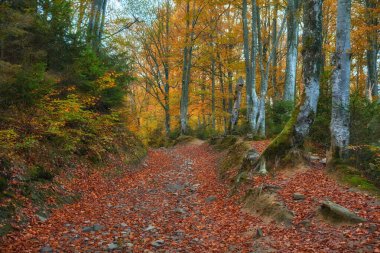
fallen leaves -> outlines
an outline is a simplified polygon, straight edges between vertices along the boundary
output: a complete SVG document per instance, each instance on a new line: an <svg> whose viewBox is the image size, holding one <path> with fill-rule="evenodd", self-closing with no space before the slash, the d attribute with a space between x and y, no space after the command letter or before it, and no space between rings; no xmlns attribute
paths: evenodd
<svg viewBox="0 0 380 253"><path fill-rule="evenodd" d="M282 252L354 252L360 248L365 252L379 252L380 224L380 208L373 198L340 186L334 181L326 176L322 167L318 167L295 174L291 177L279 174L276 178L266 177L255 178L254 183L275 185L280 186L279 196L290 210L295 213L293 225L286 227L270 222L264 222L259 218L243 212L239 204L240 196L229 197L229 189L224 183L219 181L216 169L217 160L221 154L214 151L206 144L198 145L180 145L171 149L150 150L145 165L135 169L130 169L117 177L104 177L104 170L94 170L91 174L80 170L78 175L70 180L63 177L61 182L68 191L81 191L82 197L79 201L54 211L46 222L40 222L34 219L28 227L18 232L13 233L1 239L0 252L37 252L46 245L63 252L107 251L117 247L116 252L142 252L146 250L156 252L250 252L261 249L270 249ZM312 215L321 201L327 198L354 211L371 221L353 226L333 226L322 222ZM291 197L296 191L306 196L304 201L296 201ZM262 141L251 144L261 151L269 141ZM90 227L99 224L99 230L83 231L83 227ZM304 219L311 219L308 227L300 225ZM116 161L109 168L124 167ZM257 227L264 236L256 238Z"/></svg>

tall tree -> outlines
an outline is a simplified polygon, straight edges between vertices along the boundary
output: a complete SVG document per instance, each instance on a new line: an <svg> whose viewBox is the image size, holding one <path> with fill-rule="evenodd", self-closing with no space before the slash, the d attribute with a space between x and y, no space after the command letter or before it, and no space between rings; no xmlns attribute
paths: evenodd
<svg viewBox="0 0 380 253"><path fill-rule="evenodd" d="M346 158L347 154L347 149L349 142L349 111L350 89L350 58L351 50L350 41L351 19L351 0L338 0L338 4L336 28L336 46L334 58L335 66L334 72L332 78L332 112L330 129L331 131L331 154L333 158Z"/></svg>
<svg viewBox="0 0 380 253"><path fill-rule="evenodd" d="M185 23L186 21L183 54L182 77L182 86L180 108L180 115L181 133L186 135L188 128L188 117L189 95L189 89L191 74L192 61L193 55L194 43L199 34L196 34L195 29L199 19L201 13L205 5L197 6L196 0L192 0L192 6L190 6L191 2L190 0L186 0L185 5Z"/></svg>
<svg viewBox="0 0 380 253"><path fill-rule="evenodd" d="M98 51L101 43L104 27L105 18L107 5L107 0L92 0L88 26L87 37L87 41L92 47L95 51Z"/></svg>
<svg viewBox="0 0 380 253"><path fill-rule="evenodd" d="M377 65L379 48L378 37L379 35L377 26L379 22L378 14L374 9L379 6L378 1L374 0L365 0L365 3L367 11L367 16L366 18L367 24L370 30L367 34L368 47L367 52L367 65L368 73L366 93L369 100L372 100L372 96L376 98L376 96L380 103L379 88L378 72Z"/></svg>
<svg viewBox="0 0 380 253"><path fill-rule="evenodd" d="M297 19L298 13L297 13L299 6L299 0L288 0L288 4L286 13L287 17L287 50L286 61L285 78L284 97L284 101L289 101L294 103L295 99L296 78L297 70L298 45L298 17Z"/></svg>
<svg viewBox="0 0 380 253"><path fill-rule="evenodd" d="M164 121L166 134L169 135L171 130L170 119L170 69L169 58L171 54L170 35L171 30L170 27L171 9L170 2L167 0L165 6L157 11L157 19L150 27L146 27L140 37L140 43L142 47L140 53L135 57L140 69L143 79L146 84L146 92L153 96L164 111L165 115Z"/></svg>
<svg viewBox="0 0 380 253"><path fill-rule="evenodd" d="M276 166L277 162L292 154L295 150L299 150L303 148L304 141L314 121L316 113L319 95L319 91L322 57L322 0L305 0L303 3L303 21L304 25L303 34L303 48L302 52L303 68L303 80L305 88L303 95L302 102L294 111L292 116L283 130L271 143L266 149L256 163L253 168L249 167L249 169L259 169L259 171L264 172Z"/></svg>

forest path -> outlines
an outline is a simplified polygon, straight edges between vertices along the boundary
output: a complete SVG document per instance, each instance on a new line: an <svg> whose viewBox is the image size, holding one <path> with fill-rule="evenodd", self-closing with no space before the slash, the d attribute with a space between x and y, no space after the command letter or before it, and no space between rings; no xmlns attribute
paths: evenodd
<svg viewBox="0 0 380 253"><path fill-rule="evenodd" d="M64 208L55 210L49 218L43 222L37 221L7 244L3 252L39 252L42 248L44 252L91 252L106 252L114 249L114 252L248 252L252 248L253 238L251 233L245 233L257 223L257 219L242 212L241 207L236 204L236 198L228 198L228 188L218 181L216 169L218 154L207 145L199 142L168 149L159 149L149 151L147 159L140 169L129 172L123 177L110 180L98 180L93 185L89 179L88 188L79 202L65 206Z"/></svg>
<svg viewBox="0 0 380 253"><path fill-rule="evenodd" d="M230 197L228 187L218 179L216 166L219 158L226 153L215 152L208 144L199 141L166 149L162 148L149 151L146 160L137 168L122 171L118 176L112 175L105 176L104 172L109 172L122 167L121 161L109 164L105 171L96 171L90 174L83 173L78 177L62 182L65 188L82 192L82 198L77 202L54 210L46 221L35 218L27 228L9 235L0 244L0 252L132 252L136 253L163 252L235 253L262 252L380 252L380 205L378 199L342 186L327 176L323 166L315 164L310 168L295 172L290 176L279 172L276 177L259 177L254 180L256 186L262 183L276 185L280 188L277 196L294 215L292 224L285 226L270 222L265 222L259 217L244 213L239 203L239 196ZM369 221L353 225L336 226L321 221L316 214L321 201L329 199L354 211ZM296 191L302 194L306 197L303 201L294 200L293 195ZM265 142L255 142L251 144L260 150L265 146ZM261 236L257 238L257 230Z"/></svg>

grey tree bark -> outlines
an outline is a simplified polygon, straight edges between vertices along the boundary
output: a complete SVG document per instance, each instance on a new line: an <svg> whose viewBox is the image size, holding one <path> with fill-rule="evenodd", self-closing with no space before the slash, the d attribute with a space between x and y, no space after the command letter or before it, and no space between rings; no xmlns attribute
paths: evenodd
<svg viewBox="0 0 380 253"><path fill-rule="evenodd" d="M248 121L250 121L250 117L253 106L252 95L252 65L251 61L254 60L250 55L249 29L248 28L248 17L247 19L248 5L247 0L243 0L242 5L242 12L243 34L243 48L245 64L246 80L246 97L247 117Z"/></svg>
<svg viewBox="0 0 380 253"><path fill-rule="evenodd" d="M249 163L244 163L241 170L257 170L263 173L270 169L275 168L279 161L296 161L292 155L294 150L299 150L303 148L304 140L308 133L315 117L319 95L319 91L322 57L322 0L305 0L303 3L303 21L304 25L303 36L303 48L302 52L303 68L303 80L305 88L301 104L294 110L291 118L287 123L282 132L273 140L253 166Z"/></svg>
<svg viewBox="0 0 380 253"><path fill-rule="evenodd" d="M336 46L334 58L335 67L332 78L332 111L330 128L331 132L331 158L338 158L343 159L347 158L347 150L349 142L349 138L350 134L349 127L350 114L349 110L350 90L350 52L351 48L350 43L351 17L351 0L338 0L336 31Z"/></svg>
<svg viewBox="0 0 380 253"><path fill-rule="evenodd" d="M236 87L235 92L234 105L232 110L230 124L229 128L230 132L234 130L238 122L239 114L241 103L242 89L244 85L244 82L242 77L239 77Z"/></svg>
<svg viewBox="0 0 380 253"><path fill-rule="evenodd" d="M100 47L101 40L103 32L107 5L107 0L92 0L88 26L86 42L90 44L95 51L98 51Z"/></svg>
<svg viewBox="0 0 380 253"><path fill-rule="evenodd" d="M378 74L377 63L379 50L378 39L378 31L374 31L370 31L367 36L367 39L369 46L367 50L367 69L368 73L366 89L366 95L371 102L373 97L377 98L380 103ZM376 0L365 0L365 5L367 9L367 25L372 28L378 25L379 21L378 15L373 12L376 7Z"/></svg>
<svg viewBox="0 0 380 253"><path fill-rule="evenodd" d="M303 12L304 10L303 19L304 26L303 35L303 49L302 53L303 61L303 78L305 89L303 103L300 109L294 129L294 145L298 147L302 146L305 138L308 134L311 126L314 121L316 112L320 89L319 90L320 82L322 55L322 0L307 0L303 2Z"/></svg>
<svg viewBox="0 0 380 253"><path fill-rule="evenodd" d="M288 0L287 13L287 45L286 66L285 75L284 98L283 96L284 101L289 101L294 103L295 101L296 78L297 68L298 46L298 30L299 22L297 16L298 9L300 5L298 0Z"/></svg>

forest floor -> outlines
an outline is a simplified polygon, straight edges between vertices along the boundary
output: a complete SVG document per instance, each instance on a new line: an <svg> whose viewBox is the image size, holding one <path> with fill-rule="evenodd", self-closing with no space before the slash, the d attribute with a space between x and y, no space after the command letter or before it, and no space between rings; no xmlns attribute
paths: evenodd
<svg viewBox="0 0 380 253"><path fill-rule="evenodd" d="M275 178L263 177L266 182L280 186L279 196L288 208L295 214L292 224L284 226L244 211L237 195L231 197L227 184L219 180L217 169L217 161L224 154L215 151L206 143L194 142L189 144L179 145L173 148L150 150L146 159L141 165L118 174L105 176L103 172L89 174L83 173L73 179L61 182L67 190L79 190L83 194L80 200L53 211L47 220L43 220L35 218L27 228L11 233L0 240L0 252L197 252L370 252L380 252L380 202L375 198L340 185L326 175L321 165L289 174L280 174ZM360 224L338 226L326 223L313 214L322 200L327 198L352 210L369 221ZM292 196L295 191L304 194L306 198L302 201L293 200Z"/></svg>

